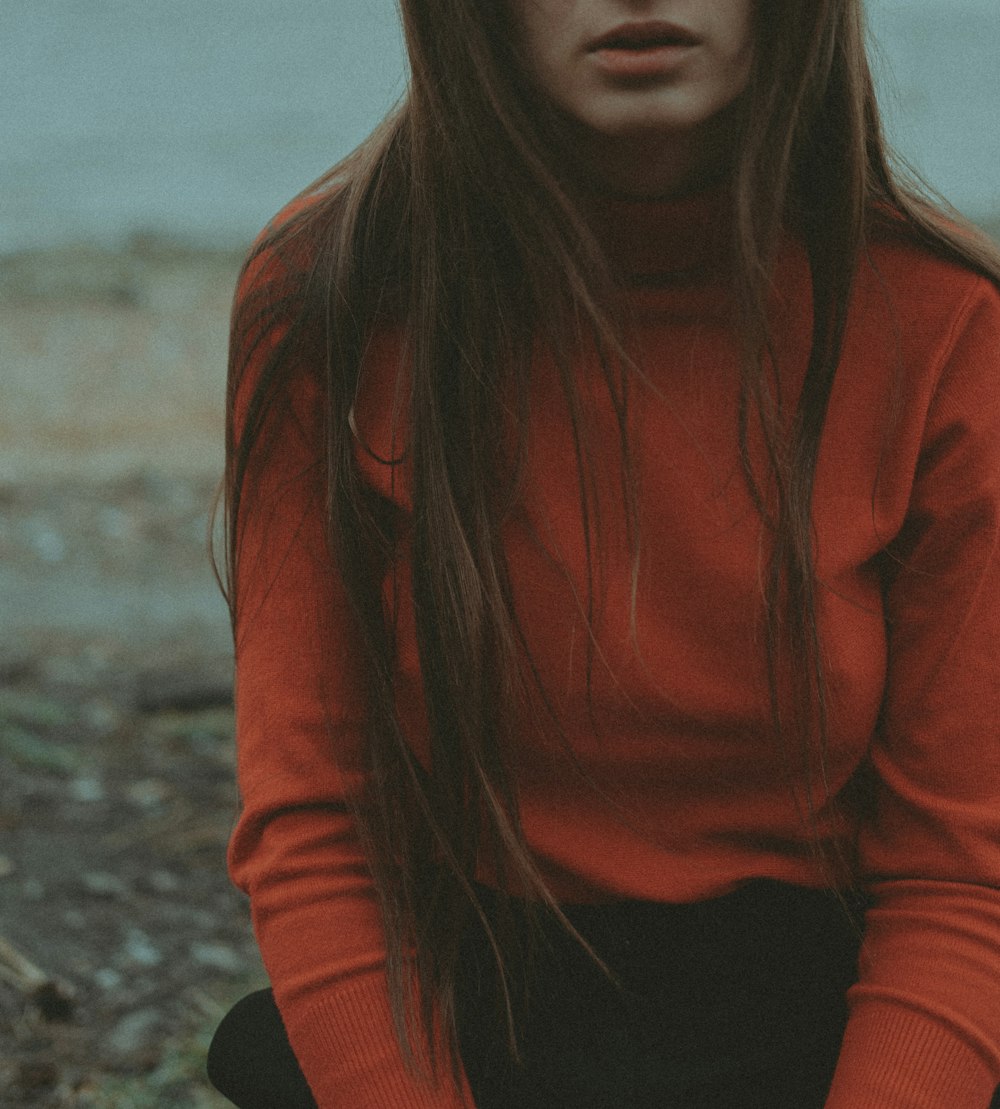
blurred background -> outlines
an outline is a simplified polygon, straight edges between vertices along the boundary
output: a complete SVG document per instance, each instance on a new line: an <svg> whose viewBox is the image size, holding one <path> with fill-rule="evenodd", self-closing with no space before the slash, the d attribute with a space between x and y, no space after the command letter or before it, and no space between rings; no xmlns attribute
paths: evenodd
<svg viewBox="0 0 1000 1109"><path fill-rule="evenodd" d="M0 1099L0 1106L220 1106L201 1078L206 1037L230 1002L262 981L243 900L227 886L223 853L234 815L228 618L205 555L209 508L220 472L227 316L239 258L262 225L288 199L361 140L404 89L404 65L393 0L165 0L6 0L0 9L0 457ZM899 152L959 209L996 235L1000 228L1000 5L994 0L868 0L877 69L890 134Z"/></svg>

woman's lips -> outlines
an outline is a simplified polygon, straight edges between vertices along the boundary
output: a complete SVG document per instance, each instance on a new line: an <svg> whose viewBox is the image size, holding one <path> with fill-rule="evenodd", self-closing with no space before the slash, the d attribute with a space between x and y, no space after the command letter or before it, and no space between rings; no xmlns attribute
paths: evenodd
<svg viewBox="0 0 1000 1109"><path fill-rule="evenodd" d="M666 74L681 62L689 51L701 41L694 34L679 26L661 21L645 21L622 24L610 30L589 44L588 48L599 68L609 76L624 78L648 78Z"/></svg>
<svg viewBox="0 0 1000 1109"><path fill-rule="evenodd" d="M610 49L647 49L665 46L694 46L700 41L694 33L676 24L658 20L623 22L589 43L588 50L595 51Z"/></svg>

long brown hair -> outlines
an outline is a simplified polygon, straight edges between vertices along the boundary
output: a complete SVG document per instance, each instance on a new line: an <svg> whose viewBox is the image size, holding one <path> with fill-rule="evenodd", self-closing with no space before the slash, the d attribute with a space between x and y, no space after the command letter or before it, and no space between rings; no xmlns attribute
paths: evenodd
<svg viewBox="0 0 1000 1109"><path fill-rule="evenodd" d="M241 528L253 506L268 410L286 400L290 374L306 368L324 396L327 511L331 547L355 614L367 685L367 788L352 801L379 897L387 941L390 995L402 1052L410 1063L423 1056L418 1029L440 1028L455 1068L454 998L459 937L464 923L480 912L471 880L478 860L487 859L503 887L519 889L559 914L522 833L509 739L518 708L535 682L514 608L500 523L516 495L526 443L510 444L510 429L528 421L497 419L504 406L524 409L531 343L541 333L555 351L574 427L582 525L589 552L597 542L584 406L574 387L573 358L584 342L597 350L618 415L626 512L636 566L640 543L628 434L629 363L620 325L607 310L614 281L560 158L552 121L539 110L519 68L507 5L490 0L401 0L412 79L405 100L363 145L309 190L309 202L262 237L247 265L267 268L236 304L233 326L226 495L228 595L235 624L242 618L238 590ZM822 768L826 731L824 678L817 627L810 503L818 449L842 343L854 269L874 225L888 221L933 252L1000 280L1000 261L988 241L942 216L891 172L866 56L861 0L758 0L754 70L739 107L732 243L744 349L739 437L746 478L772 539L766 590L767 644L775 730L811 771ZM369 342L388 321L403 323L406 339L406 456L412 470L411 583L432 757L426 768L414 756L395 712L393 630L383 612L379 568L391 564L400 523L360 478L353 414ZM806 247L813 279L814 332L802 395L791 422L779 413L765 367L768 289L779 238L792 227ZM788 650L799 661L792 718L780 713L775 660ZM767 494L750 467L747 437L751 418L763 428L770 466ZM234 401L252 364L251 398L236 428ZM503 917L494 937L499 977L505 982ZM262 356L260 344L282 337Z"/></svg>

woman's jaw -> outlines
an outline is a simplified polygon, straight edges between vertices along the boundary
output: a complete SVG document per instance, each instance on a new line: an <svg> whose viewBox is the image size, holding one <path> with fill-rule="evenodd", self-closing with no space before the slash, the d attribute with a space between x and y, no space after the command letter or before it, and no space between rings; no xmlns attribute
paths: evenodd
<svg viewBox="0 0 1000 1109"><path fill-rule="evenodd" d="M720 177L732 160L737 102L748 84L753 52L753 0L511 0L520 55L532 90L555 112L576 166L592 184L619 193L664 197L689 192Z"/></svg>

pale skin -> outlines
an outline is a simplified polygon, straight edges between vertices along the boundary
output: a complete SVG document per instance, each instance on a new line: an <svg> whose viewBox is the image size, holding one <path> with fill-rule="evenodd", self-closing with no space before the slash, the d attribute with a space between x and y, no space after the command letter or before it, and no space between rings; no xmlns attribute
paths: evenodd
<svg viewBox="0 0 1000 1109"><path fill-rule="evenodd" d="M579 155L581 170L596 186L618 194L641 197L671 197L697 190L720 176L731 153L734 108L749 79L752 60L754 0L511 0L523 64L538 93L549 101L566 122L573 150ZM625 39L614 37L622 29Z"/></svg>

